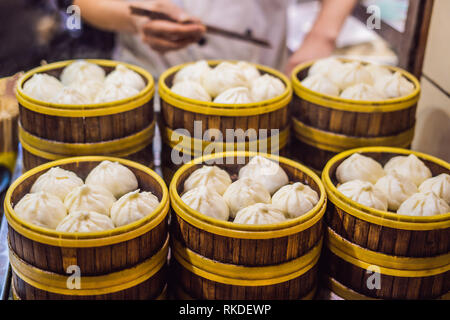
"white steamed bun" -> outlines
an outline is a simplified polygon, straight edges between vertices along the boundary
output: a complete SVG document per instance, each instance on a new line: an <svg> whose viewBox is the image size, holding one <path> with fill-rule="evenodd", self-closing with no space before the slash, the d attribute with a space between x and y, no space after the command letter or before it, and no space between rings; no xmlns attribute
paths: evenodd
<svg viewBox="0 0 450 320"><path fill-rule="evenodd" d="M385 97L390 98L396 98L405 96L413 92L415 88L413 84L404 77L402 75L399 71L389 76L379 78L375 83L375 87L378 91L383 93Z"/></svg>
<svg viewBox="0 0 450 320"><path fill-rule="evenodd" d="M395 212L405 200L414 194L418 192L417 187L411 180L400 175L395 172L392 172L379 179L375 185L375 187L382 191L388 199L388 209Z"/></svg>
<svg viewBox="0 0 450 320"><path fill-rule="evenodd" d="M226 190L232 182L230 177L228 173L224 170L216 166L205 166L205 165L191 173L189 177L185 180L184 185L184 191L188 191L195 188L202 186L209 187L207 188L216 191L220 196L224 194Z"/></svg>
<svg viewBox="0 0 450 320"><path fill-rule="evenodd" d="M211 96L215 97L221 93L231 88L242 86L247 86L247 81L245 77L243 72L234 64L227 62L222 62L214 68L203 75L202 80L202 85Z"/></svg>
<svg viewBox="0 0 450 320"><path fill-rule="evenodd" d="M229 209L225 201L221 195L212 189L206 186L200 186L189 190L181 196L181 200L192 209L210 217L226 221L229 219Z"/></svg>
<svg viewBox="0 0 450 320"><path fill-rule="evenodd" d="M264 74L251 82L250 89L251 95L254 101L262 101L271 99L280 96L285 91L285 86L283 82L279 79L275 77L268 74Z"/></svg>
<svg viewBox="0 0 450 320"><path fill-rule="evenodd" d="M94 211L98 213L110 216L110 209L116 200L112 193L106 189L100 186L83 185L79 187L74 188L65 198L64 203L69 212L80 211Z"/></svg>
<svg viewBox="0 0 450 320"><path fill-rule="evenodd" d="M65 87L57 93L49 102L60 104L82 105L89 104L91 103L91 101L88 97L84 96L81 92L76 89L72 87Z"/></svg>
<svg viewBox="0 0 450 320"><path fill-rule="evenodd" d="M66 208L61 200L57 196L41 191L39 192L26 194L14 207L15 213L22 219L35 225L46 228L55 229L60 222L67 214Z"/></svg>
<svg viewBox="0 0 450 320"><path fill-rule="evenodd" d="M431 216L448 213L450 212L450 206L442 199L437 196L432 192L426 193L417 193L413 195L404 201L401 205L397 211L398 214L412 216Z"/></svg>
<svg viewBox="0 0 450 320"><path fill-rule="evenodd" d="M176 73L174 77L173 84L177 84L178 82L187 81L191 81L196 82L200 84L202 80L203 75L207 72L211 70L211 69L208 63L204 60L201 60L194 63L189 64L181 69Z"/></svg>
<svg viewBox="0 0 450 320"><path fill-rule="evenodd" d="M274 224L283 222L287 220L283 212L277 209L273 206L269 204L257 203L242 209L237 213L235 218L233 222L241 224L259 225L270 224Z"/></svg>
<svg viewBox="0 0 450 320"><path fill-rule="evenodd" d="M239 179L247 177L261 184L272 194L281 187L289 183L289 179L285 171L275 162L264 157L260 156L254 156L248 163L248 164L241 168L239 172Z"/></svg>
<svg viewBox="0 0 450 320"><path fill-rule="evenodd" d="M124 84L116 84L110 83L106 84L106 82L97 94L95 98L94 103L102 103L120 100L128 98L136 95L140 92L136 88L128 86Z"/></svg>
<svg viewBox="0 0 450 320"><path fill-rule="evenodd" d="M214 100L215 103L228 104L242 104L251 103L253 102L249 89L246 87L236 87L227 90L218 95Z"/></svg>
<svg viewBox="0 0 450 320"><path fill-rule="evenodd" d="M377 91L374 86L362 83L360 83L349 87L342 91L340 97L346 99L356 100L361 101L377 101L384 100L384 96Z"/></svg>
<svg viewBox="0 0 450 320"><path fill-rule="evenodd" d="M341 67L343 63L338 59L333 57L322 59L321 59L317 61L310 67L308 72L308 76L313 76L319 74L326 76L328 76L332 71Z"/></svg>
<svg viewBox="0 0 450 320"><path fill-rule="evenodd" d="M159 201L157 197L150 192L141 192L138 188L138 190L130 192L124 195L117 201L113 204L110 211L110 215L112 220L117 227L129 224L138 220L152 213L159 205Z"/></svg>
<svg viewBox="0 0 450 320"><path fill-rule="evenodd" d="M60 81L56 78L50 75L46 74L35 74L23 84L23 89L24 93L33 98L39 100L48 102L64 88Z"/></svg>
<svg viewBox="0 0 450 320"><path fill-rule="evenodd" d="M99 186L104 188L111 192L116 198L118 198L125 194L138 188L138 182L136 177L130 169L123 165L117 162L113 162L106 160L100 163L93 169L91 171L87 177L85 183L91 186Z"/></svg>
<svg viewBox="0 0 450 320"><path fill-rule="evenodd" d="M136 90L140 91L145 88L145 83L142 77L136 72L128 68L122 64L118 64L113 71L106 76L105 80L105 84L113 84L117 86L121 86L122 85L135 88Z"/></svg>
<svg viewBox="0 0 450 320"><path fill-rule="evenodd" d="M56 229L57 231L66 232L78 232L82 233L89 232L96 232L108 230L112 229L115 227L112 221L108 216L92 211L79 210L69 213L59 224Z"/></svg>
<svg viewBox="0 0 450 320"><path fill-rule="evenodd" d="M384 77L386 76L390 76L393 74L392 73L389 68L388 68L385 66L370 63L364 66L364 67L372 76L375 82L379 79Z"/></svg>
<svg viewBox="0 0 450 320"><path fill-rule="evenodd" d="M74 172L57 167L53 167L45 173L40 176L34 183L31 188L30 192L33 193L44 191L56 196L63 202L68 193L72 191L75 188L83 185L84 184L83 180L78 177Z"/></svg>
<svg viewBox="0 0 450 320"><path fill-rule="evenodd" d="M360 62L349 62L343 64L337 68L332 70L329 74L330 80L332 80L340 89L344 90L349 87L357 84L362 83L366 84L373 85L374 81L371 74L364 67Z"/></svg>
<svg viewBox="0 0 450 320"><path fill-rule="evenodd" d="M62 72L60 77L63 84L67 86L73 83L78 82L83 82L87 80L93 80L104 81L105 77L105 73L104 69L97 65L84 60L77 60L64 68Z"/></svg>
<svg viewBox="0 0 450 320"><path fill-rule="evenodd" d="M354 201L366 206L383 211L387 211L388 207L388 200L384 193L369 182L360 180L352 180L339 185L337 189L344 195Z"/></svg>
<svg viewBox="0 0 450 320"><path fill-rule="evenodd" d="M179 82L177 82L171 89L174 93L178 94L184 97L197 100L210 102L211 101L211 97L208 93L199 83L187 80Z"/></svg>
<svg viewBox="0 0 450 320"><path fill-rule="evenodd" d="M340 183L344 183L353 180L357 179L370 182L374 184L382 177L385 175L383 168L378 162L369 157L362 155L358 153L355 153L346 159L337 167L336 172L336 177Z"/></svg>
<svg viewBox="0 0 450 320"><path fill-rule="evenodd" d="M239 61L236 65L243 73L248 83L250 83L261 75L259 71L253 64L243 61Z"/></svg>
<svg viewBox="0 0 450 320"><path fill-rule="evenodd" d="M427 179L433 175L430 170L418 157L412 154L408 156L397 156L392 158L385 164L384 169L386 173L396 172L403 177L411 179L414 183L418 186Z"/></svg>
<svg viewBox="0 0 450 320"><path fill-rule="evenodd" d="M230 215L233 219L235 217L237 212L242 209L256 203L271 203L271 197L269 192L265 189L263 185L249 178L242 178L234 182L228 187L223 196L230 210Z"/></svg>
<svg viewBox="0 0 450 320"><path fill-rule="evenodd" d="M450 205L450 175L443 172L442 174L428 179L421 183L418 190L422 193L432 192L439 197L444 200Z"/></svg>
<svg viewBox="0 0 450 320"><path fill-rule="evenodd" d="M302 81L302 85L316 92L334 96L339 96L339 91L340 93L339 87L336 85L324 75L320 73L309 76Z"/></svg>
<svg viewBox="0 0 450 320"><path fill-rule="evenodd" d="M69 87L72 88L76 90L89 99L90 102L93 103L98 93L103 90L104 84L104 82L97 80L85 80L87 81L79 82L75 82L70 84Z"/></svg>
<svg viewBox="0 0 450 320"><path fill-rule="evenodd" d="M310 187L300 182L295 182L297 183L287 185L282 187L273 195L272 200L272 205L276 208L286 213L288 218L295 218L305 214L313 208L317 203L319 199L318 193Z"/></svg>

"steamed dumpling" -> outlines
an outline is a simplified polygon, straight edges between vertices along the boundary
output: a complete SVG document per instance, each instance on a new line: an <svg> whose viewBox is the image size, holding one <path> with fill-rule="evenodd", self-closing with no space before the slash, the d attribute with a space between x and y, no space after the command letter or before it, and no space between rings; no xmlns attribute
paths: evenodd
<svg viewBox="0 0 450 320"><path fill-rule="evenodd" d="M337 189L344 195L354 201L366 206L383 211L387 211L388 207L388 200L384 193L369 182L360 180L352 180L339 185Z"/></svg>
<svg viewBox="0 0 450 320"><path fill-rule="evenodd" d="M374 81L371 74L364 67L360 62L349 62L343 64L339 67L330 72L329 77L339 88L343 90L351 86L361 83L373 85Z"/></svg>
<svg viewBox="0 0 450 320"><path fill-rule="evenodd" d="M419 187L419 191L422 193L433 192L437 196L444 200L450 204L450 174L443 173L435 177L431 178L424 181Z"/></svg>
<svg viewBox="0 0 450 320"><path fill-rule="evenodd" d="M117 86L125 86L134 88L139 91L145 88L145 83L142 77L136 72L128 68L122 64L118 64L114 70L106 76L105 80L105 84L113 84Z"/></svg>
<svg viewBox="0 0 450 320"><path fill-rule="evenodd" d="M62 90L63 86L60 81L56 78L50 75L46 74L35 74L23 84L23 89L24 93L33 98L39 100L48 102Z"/></svg>
<svg viewBox="0 0 450 320"><path fill-rule="evenodd" d="M282 187L273 195L272 200L272 205L276 208L286 213L288 218L295 218L300 216L306 213L312 209L317 203L319 201L319 197L316 191L315 191L310 187L299 182L288 185Z"/></svg>
<svg viewBox="0 0 450 320"><path fill-rule="evenodd" d="M110 214L110 209L116 200L112 193L106 189L100 186L83 185L72 190L66 197L64 201L64 204L67 208L69 212L80 211L93 211L109 216Z"/></svg>
<svg viewBox="0 0 450 320"><path fill-rule="evenodd" d="M249 178L242 178L234 182L228 187L223 196L230 210L230 215L233 219L235 217L237 212L242 209L256 203L271 203L271 197L269 192L265 189L263 185Z"/></svg>
<svg viewBox="0 0 450 320"><path fill-rule="evenodd" d="M223 195L232 182L230 177L228 173L224 170L216 166L204 166L196 170L185 180L184 185L184 192L201 186L204 186L216 192L220 195Z"/></svg>
<svg viewBox="0 0 450 320"><path fill-rule="evenodd" d="M198 83L196 82L185 80L187 81L178 82L170 89L175 93L187 98L203 101L207 101L207 102L211 101L211 98L207 91Z"/></svg>
<svg viewBox="0 0 450 320"><path fill-rule="evenodd" d="M251 95L254 101L262 101L271 99L280 96L285 91L285 86L283 82L279 79L275 77L268 74L265 74L252 81L250 87Z"/></svg>
<svg viewBox="0 0 450 320"><path fill-rule="evenodd" d="M253 102L251 96L249 89L246 87L236 87L227 90L218 95L214 100L215 103L230 104L242 104L251 103Z"/></svg>
<svg viewBox="0 0 450 320"><path fill-rule="evenodd" d="M379 179L375 185L375 187L382 191L386 196L388 200L388 209L395 212L404 201L418 191L416 186L411 180L400 175L395 172L392 172Z"/></svg>
<svg viewBox="0 0 450 320"><path fill-rule="evenodd" d="M203 75L207 72L211 70L211 69L208 63L204 60L201 60L194 63L189 64L181 69L176 73L174 77L173 84L177 84L178 82L187 81L191 81L196 82L200 84L202 80Z"/></svg>
<svg viewBox="0 0 450 320"><path fill-rule="evenodd" d="M322 75L327 76L334 70L340 68L343 64L339 59L332 57L329 58L321 59L317 61L310 67L308 72L308 76L313 76L318 74Z"/></svg>
<svg viewBox="0 0 450 320"><path fill-rule="evenodd" d="M237 213L235 218L233 222L241 224L260 225L281 223L287 220L283 212L277 209L273 206L269 204L258 203L242 209Z"/></svg>
<svg viewBox="0 0 450 320"><path fill-rule="evenodd" d="M239 172L239 179L246 178L246 177L258 182L262 185L272 194L281 187L288 184L289 180L288 176L282 168L275 162L264 157L260 156L254 156L248 163L248 164L241 168Z"/></svg>
<svg viewBox="0 0 450 320"><path fill-rule="evenodd" d="M245 77L243 72L234 64L227 62L222 62L217 66L213 69L205 73L202 78L202 85L210 95L210 96L215 97L221 93L231 88L243 86L247 86L247 81Z"/></svg>
<svg viewBox="0 0 450 320"><path fill-rule="evenodd" d="M57 196L41 191L39 192L26 194L14 207L15 213L22 219L35 225L46 228L55 229L60 222L67 214L66 208L61 200Z"/></svg>
<svg viewBox="0 0 450 320"><path fill-rule="evenodd" d="M196 82L200 84L202 80L203 75L211 70L211 69L208 63L204 60L201 60L194 63L188 65L184 67L177 72L174 77L173 84L175 84L179 82L187 81L191 81Z"/></svg>
<svg viewBox="0 0 450 320"><path fill-rule="evenodd" d="M90 102L94 102L96 97L99 92L103 90L104 84L104 82L97 80L85 80L87 81L79 82L75 82L69 85L69 87L74 89L81 93L84 96L89 99Z"/></svg>
<svg viewBox="0 0 450 320"><path fill-rule="evenodd" d="M104 69L97 65L84 60L77 60L64 68L62 72L60 77L63 84L67 86L73 83L78 82L83 82L89 80L93 80L104 81L105 77L105 73Z"/></svg>
<svg viewBox="0 0 450 320"><path fill-rule="evenodd" d="M115 84L111 83L107 84L105 84L100 90L97 94L94 101L96 103L102 103L120 100L125 99L138 94L139 90L129 86L122 84Z"/></svg>
<svg viewBox="0 0 450 320"><path fill-rule="evenodd" d="M432 192L424 193L417 193L413 195L403 202L396 213L410 216L432 216L441 214L450 213L450 206L442 199L437 196Z"/></svg>
<svg viewBox="0 0 450 320"><path fill-rule="evenodd" d="M87 185L104 187L113 194L117 198L118 198L125 194L138 188L138 182L136 177L130 169L123 165L117 162L112 162L105 159L90 172L85 181Z"/></svg>
<svg viewBox="0 0 450 320"><path fill-rule="evenodd" d="M192 209L210 217L226 221L229 219L229 209L225 201L221 195L212 189L205 186L200 186L186 192L181 196L181 200Z"/></svg>
<svg viewBox="0 0 450 320"><path fill-rule="evenodd" d="M364 67L372 76L375 82L379 79L387 76L391 76L393 74L392 73L388 67L384 66L370 63Z"/></svg>
<svg viewBox="0 0 450 320"><path fill-rule="evenodd" d="M324 75L322 74L314 74L316 75L309 76L302 81L302 85L308 88L313 91L329 95L338 96L340 91L338 86L337 86Z"/></svg>
<svg viewBox="0 0 450 320"><path fill-rule="evenodd" d="M115 227L111 219L106 215L91 211L80 210L69 213L59 224L56 229L57 231L66 232L98 232L112 229Z"/></svg>
<svg viewBox="0 0 450 320"><path fill-rule="evenodd" d="M361 83L354 85L347 88L341 93L340 97L346 99L356 100L361 101L379 101L384 99L384 96L377 91L374 86L366 84Z"/></svg>
<svg viewBox="0 0 450 320"><path fill-rule="evenodd" d="M415 88L413 84L404 77L402 75L399 71L389 76L380 78L375 82L375 86L378 91L383 93L387 98L396 98L405 96L412 93Z"/></svg>
<svg viewBox="0 0 450 320"><path fill-rule="evenodd" d="M50 101L50 102L58 104L82 105L91 103L90 99L77 90L71 87L65 87L57 93Z"/></svg>
<svg viewBox="0 0 450 320"><path fill-rule="evenodd" d="M375 184L379 179L385 175L383 168L378 162L369 157L356 153L346 159L337 167L336 172L336 177L340 183L345 183L345 182L357 179Z"/></svg>
<svg viewBox="0 0 450 320"><path fill-rule="evenodd" d="M384 169L386 173L396 172L403 177L411 179L414 183L418 186L427 179L433 175L430 170L418 157L412 154L408 156L399 156L391 158L385 165Z"/></svg>
<svg viewBox="0 0 450 320"><path fill-rule="evenodd" d="M152 213L159 205L159 201L157 197L150 192L138 192L141 190L135 190L137 191L130 192L124 195L116 202L112 205L110 212L111 218L114 223L117 227L129 224L138 220Z"/></svg>
<svg viewBox="0 0 450 320"><path fill-rule="evenodd" d="M37 179L32 186L30 192L33 193L44 191L56 196L63 202L68 193L72 191L75 188L83 185L84 184L83 180L78 177L74 172L57 167L53 167Z"/></svg>
<svg viewBox="0 0 450 320"><path fill-rule="evenodd" d="M253 64L243 61L239 61L236 65L242 72L244 75L248 83L250 83L261 75L259 71Z"/></svg>

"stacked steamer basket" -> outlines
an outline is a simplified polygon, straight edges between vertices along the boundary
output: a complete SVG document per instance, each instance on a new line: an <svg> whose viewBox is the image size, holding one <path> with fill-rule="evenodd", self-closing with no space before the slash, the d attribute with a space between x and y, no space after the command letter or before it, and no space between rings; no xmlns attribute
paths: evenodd
<svg viewBox="0 0 450 320"><path fill-rule="evenodd" d="M255 153L243 152L229 152L198 158L180 168L173 177L169 190L173 212L171 231L172 265L174 277L174 290L179 298L186 299L311 299L314 295L318 280L318 262L322 245L323 223L322 218L326 208L326 195L320 179L309 169L285 158L266 154L262 156L278 161L287 174L291 182L302 182L308 185L319 194L319 201L309 212L297 218L276 224L258 225L246 225L220 220L203 215L187 206L181 198L184 182L191 173L206 163L214 163L229 173L234 181L240 168L244 166Z"/></svg>
<svg viewBox="0 0 450 320"><path fill-rule="evenodd" d="M172 152L176 153L180 158L191 159L207 154L229 151L257 151L275 154L282 154L288 142L289 132L288 106L292 98L292 87L290 81L281 73L273 69L259 65L254 65L262 75L268 74L281 80L285 86L284 92L279 96L265 101L242 104L221 104L213 102L208 102L187 98L175 93L171 89L175 76L185 65L180 65L169 69L160 76L158 89L161 100L161 121L160 125L162 138L164 143L162 157L164 178L169 183L175 171L179 168L181 164L173 162ZM255 129L256 136L247 136L244 142L232 142L226 141L227 130L235 130L242 129L245 134L248 130ZM223 61L207 61L212 68ZM207 136L206 131L212 128L210 132L215 137ZM265 133L259 131L266 129Z"/></svg>
<svg viewBox="0 0 450 320"><path fill-rule="evenodd" d="M33 69L26 73L20 80L17 87L17 98L19 102L20 114L19 138L23 148L23 165L25 171L46 162L74 156L105 155L130 159L149 166L153 166L152 141L155 124L153 110L154 80L148 72L136 66L120 63L139 74L145 82L145 88L136 95L125 99L104 103L79 105L59 104L37 100L25 94L23 88L25 83L34 75L38 73L44 73L57 77L61 74L62 70L74 61L64 61L50 64ZM107 73L113 70L119 62L107 60L86 60L103 68Z"/></svg>
<svg viewBox="0 0 450 320"><path fill-rule="evenodd" d="M436 158L420 153L398 148L378 147L368 147L343 152L331 159L324 169L322 176L329 200L326 218L328 226L323 265L326 270L326 280L331 290L345 299L429 299L448 298L450 286L450 213L432 216L410 216L384 211L376 210L359 204L344 196L337 189L336 169L343 161L356 152L374 159L383 165L394 156L415 154L431 171L434 176L443 173L450 174L450 164Z"/></svg>
<svg viewBox="0 0 450 320"><path fill-rule="evenodd" d="M12 268L12 286L16 299L155 299L164 297L166 284L166 265L168 249L168 236L167 215L169 208L168 190L161 178L154 172L146 167L131 161L115 158L94 156L63 159L45 164L30 170L18 179L8 190L5 200L5 213L9 226L10 261ZM13 207L30 189L36 179L51 168L56 166L76 173L79 177L85 179L90 170L104 160L117 161L131 170L137 178L139 188L143 191L151 191L158 199L160 203L153 213L133 223L110 230L98 232L75 233L61 232L36 226L25 221L16 214Z"/></svg>
<svg viewBox="0 0 450 320"><path fill-rule="evenodd" d="M14 77L0 79L0 154L0 165L5 167L12 172L14 168L17 156L18 146L18 117L19 113L17 103L17 101L14 96L14 88L17 79Z"/></svg>
<svg viewBox="0 0 450 320"><path fill-rule="evenodd" d="M406 148L410 147L414 133L416 108L420 93L420 84L414 76L401 69L393 67L385 67L394 72L400 72L408 81L414 85L414 91L409 95L394 99L375 101L357 101L324 94L310 90L303 85L301 81L307 77L309 69L316 62L310 62L298 66L292 73L292 79L294 94L291 112L293 117L292 128L295 137L292 142L292 156L313 169L317 172L321 172L328 160L338 153L355 148L369 146L384 146ZM350 60L340 59L344 62L350 62Z"/></svg>

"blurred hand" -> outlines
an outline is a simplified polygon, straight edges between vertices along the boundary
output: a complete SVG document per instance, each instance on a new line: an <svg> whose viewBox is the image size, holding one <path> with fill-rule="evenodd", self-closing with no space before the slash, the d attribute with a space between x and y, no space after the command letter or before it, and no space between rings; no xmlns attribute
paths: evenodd
<svg viewBox="0 0 450 320"><path fill-rule="evenodd" d="M323 58L327 57L331 55L335 48L335 42L327 38L317 35L312 34L308 34L300 48L295 52L292 55L289 59L286 67L285 72L289 77L293 69L298 65L311 60Z"/></svg>
<svg viewBox="0 0 450 320"><path fill-rule="evenodd" d="M132 5L164 13L168 15L180 23L161 20L151 20L147 18L139 19L138 30L143 42L147 44L153 49L161 53L181 49L191 44L199 41L206 31L206 29L198 19L190 16L184 11L170 1L164 0L155 0L151 2L136 2ZM182 24L187 21L192 22L188 24Z"/></svg>

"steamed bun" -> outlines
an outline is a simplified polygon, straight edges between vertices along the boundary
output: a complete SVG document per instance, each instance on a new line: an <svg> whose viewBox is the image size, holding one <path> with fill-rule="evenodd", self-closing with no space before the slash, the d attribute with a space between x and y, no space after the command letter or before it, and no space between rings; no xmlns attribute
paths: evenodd
<svg viewBox="0 0 450 320"><path fill-rule="evenodd" d="M338 96L340 91L338 86L336 85L324 75L319 73L311 76L309 76L302 81L302 85L310 89L311 90L321 93L329 95Z"/></svg>
<svg viewBox="0 0 450 320"><path fill-rule="evenodd" d="M252 81L250 87L251 95L254 101L262 101L271 99L280 96L285 91L285 86L283 82L279 79L275 77L268 74L265 74Z"/></svg>
<svg viewBox="0 0 450 320"><path fill-rule="evenodd" d="M390 98L396 98L405 96L412 93L415 88L413 84L404 77L402 75L400 72L396 72L396 73L389 76L382 77L378 79L375 83L375 88L380 92L382 92L385 97Z"/></svg>
<svg viewBox="0 0 450 320"><path fill-rule="evenodd" d="M187 81L191 81L196 82L200 84L202 80L203 75L211 70L211 69L207 61L201 60L194 63L189 64L181 69L176 73L174 77L173 84L176 84L180 82Z"/></svg>
<svg viewBox="0 0 450 320"><path fill-rule="evenodd" d="M91 171L87 177L85 182L86 184L94 187L98 186L106 189L112 193L114 197L118 198L125 194L138 188L138 182L136 177L130 169L123 165L117 162L113 162L106 160L100 163L93 169Z"/></svg>
<svg viewBox="0 0 450 320"><path fill-rule="evenodd" d="M205 186L200 186L189 190L181 196L181 200L192 209L210 217L226 221L229 219L229 209L225 201L221 195L212 189Z"/></svg>
<svg viewBox="0 0 450 320"><path fill-rule="evenodd" d="M197 187L204 186L222 195L224 194L226 190L232 182L230 177L228 173L224 170L216 166L205 166L205 165L191 173L189 177L185 180L184 185L184 191L188 191Z"/></svg>
<svg viewBox="0 0 450 320"><path fill-rule="evenodd" d="M297 183L287 185L282 187L273 195L272 200L272 205L276 208L286 213L288 218L295 218L305 214L309 211L316 205L319 200L319 197L316 191L315 191L310 187L299 182L295 182Z"/></svg>
<svg viewBox="0 0 450 320"><path fill-rule="evenodd" d="M76 89L72 87L65 87L57 93L54 97L49 100L49 102L60 104L85 105L91 103L90 99L84 95Z"/></svg>
<svg viewBox="0 0 450 320"><path fill-rule="evenodd" d="M140 91L132 87L128 86L124 84L118 84L108 83L103 86L97 94L94 101L96 103L102 103L120 100L128 98L137 95Z"/></svg>
<svg viewBox="0 0 450 320"><path fill-rule="evenodd" d="M428 179L421 183L418 190L422 193L433 192L437 196L444 200L450 205L450 174L443 173L439 175Z"/></svg>
<svg viewBox="0 0 450 320"><path fill-rule="evenodd" d="M112 205L110 212L111 218L114 223L117 227L129 224L138 220L152 213L159 205L159 201L157 197L150 192L141 192L138 188L138 190L128 193L124 195Z"/></svg>
<svg viewBox="0 0 450 320"><path fill-rule="evenodd" d="M330 79L341 89L343 90L351 86L362 83L364 84L373 85L374 80L371 74L364 67L360 62L349 62L343 64L339 67L331 71L329 75Z"/></svg>
<svg viewBox="0 0 450 320"><path fill-rule="evenodd" d="M258 203L271 203L271 197L269 192L265 189L263 185L249 178L242 178L234 182L228 187L223 196L230 210L230 215L233 219L235 217L238 211L253 204Z"/></svg>
<svg viewBox="0 0 450 320"><path fill-rule="evenodd" d="M218 95L214 100L215 103L228 104L242 104L251 103L253 102L249 89L246 87L236 87L227 90Z"/></svg>
<svg viewBox="0 0 450 320"><path fill-rule="evenodd" d="M199 83L187 80L179 82L177 82L171 89L174 93L178 94L184 97L197 100L210 102L211 101L211 97L208 93Z"/></svg>
<svg viewBox="0 0 450 320"><path fill-rule="evenodd" d="M408 198L418 191L416 186L411 180L400 175L395 172L392 172L379 179L375 185L375 187L382 191L388 199L388 208L392 211L396 211L403 202Z"/></svg>
<svg viewBox="0 0 450 320"><path fill-rule="evenodd" d="M222 62L211 70L205 73L202 77L202 85L210 95L210 96L215 97L221 93L229 89L236 87L247 86L247 80L245 77L243 72L234 64L227 62Z"/></svg>
<svg viewBox="0 0 450 320"><path fill-rule="evenodd" d="M358 180L352 180L339 185L337 189L344 195L354 201L366 206L383 211L387 211L388 207L388 200L385 194L371 183L366 181Z"/></svg>
<svg viewBox="0 0 450 320"><path fill-rule="evenodd" d="M72 191L75 188L83 185L84 184L83 180L78 177L74 172L57 167L53 167L45 173L40 176L34 183L31 188L30 193L34 193L44 191L56 196L63 202L68 193Z"/></svg>
<svg viewBox="0 0 450 320"><path fill-rule="evenodd" d="M358 153L355 153L346 159L337 167L336 172L336 177L340 183L344 183L356 179L369 182L375 184L379 179L385 175L383 168L378 162L369 157L362 155Z"/></svg>
<svg viewBox="0 0 450 320"><path fill-rule="evenodd" d="M310 67L308 72L308 76L312 76L320 74L320 75L327 76L332 72L337 69L341 67L343 63L338 59L333 57L322 59L321 59L317 61Z"/></svg>
<svg viewBox="0 0 450 320"><path fill-rule="evenodd" d="M399 175L410 179L418 186L427 179L431 178L432 174L430 170L418 157L413 154L408 155L410 156L397 156L392 158L385 164L384 169L386 173L397 172Z"/></svg>
<svg viewBox="0 0 450 320"><path fill-rule="evenodd" d="M75 82L79 83L88 80L93 80L104 81L105 77L105 70L96 64L83 60L78 60L73 62L64 68L62 72L60 77L63 84L67 86Z"/></svg>
<svg viewBox="0 0 450 320"><path fill-rule="evenodd" d="M432 192L426 193L417 193L413 195L407 199L402 203L397 211L398 214L406 215L411 216L432 216L441 214L450 213L450 206L442 199L437 196Z"/></svg>
<svg viewBox="0 0 450 320"><path fill-rule="evenodd" d="M67 216L67 211L62 201L56 196L40 190L39 192L26 194L14 207L15 213L22 219L35 225L46 228L55 229L60 222L62 220Z"/></svg>
<svg viewBox="0 0 450 320"><path fill-rule="evenodd" d="M69 212L80 211L94 211L98 213L110 216L110 209L116 200L112 193L106 189L100 186L94 186L84 185L79 187L74 188L65 198L64 203Z"/></svg>
<svg viewBox="0 0 450 320"><path fill-rule="evenodd" d="M242 72L248 83L250 83L261 75L259 71L253 64L243 61L239 61L236 65Z"/></svg>
<svg viewBox="0 0 450 320"><path fill-rule="evenodd" d="M23 84L23 89L24 93L33 98L39 100L45 101L49 101L59 92L64 88L60 81L56 78L50 75L46 74L35 74Z"/></svg>
<svg viewBox="0 0 450 320"><path fill-rule="evenodd" d="M341 93L340 97L346 99L356 100L361 101L379 101L384 99L384 96L377 91L374 86L366 84L360 83L354 85L347 88Z"/></svg>
<svg viewBox="0 0 450 320"><path fill-rule="evenodd" d="M259 203L246 207L237 212L236 216L233 222L241 224L260 225L281 223L287 220L283 212L277 209L273 206L269 204L262 203Z"/></svg>
<svg viewBox="0 0 450 320"><path fill-rule="evenodd" d="M79 232L83 233L88 232L97 232L112 229L115 227L113 223L109 217L103 214L98 213L93 211L87 211L81 210L69 213L59 224L56 228L57 231L66 232Z"/></svg>
<svg viewBox="0 0 450 320"><path fill-rule="evenodd" d="M145 83L142 77L136 72L128 68L122 64L118 64L114 70L106 76L105 81L105 85L112 84L118 86L124 86L131 87L139 91L145 88Z"/></svg>

